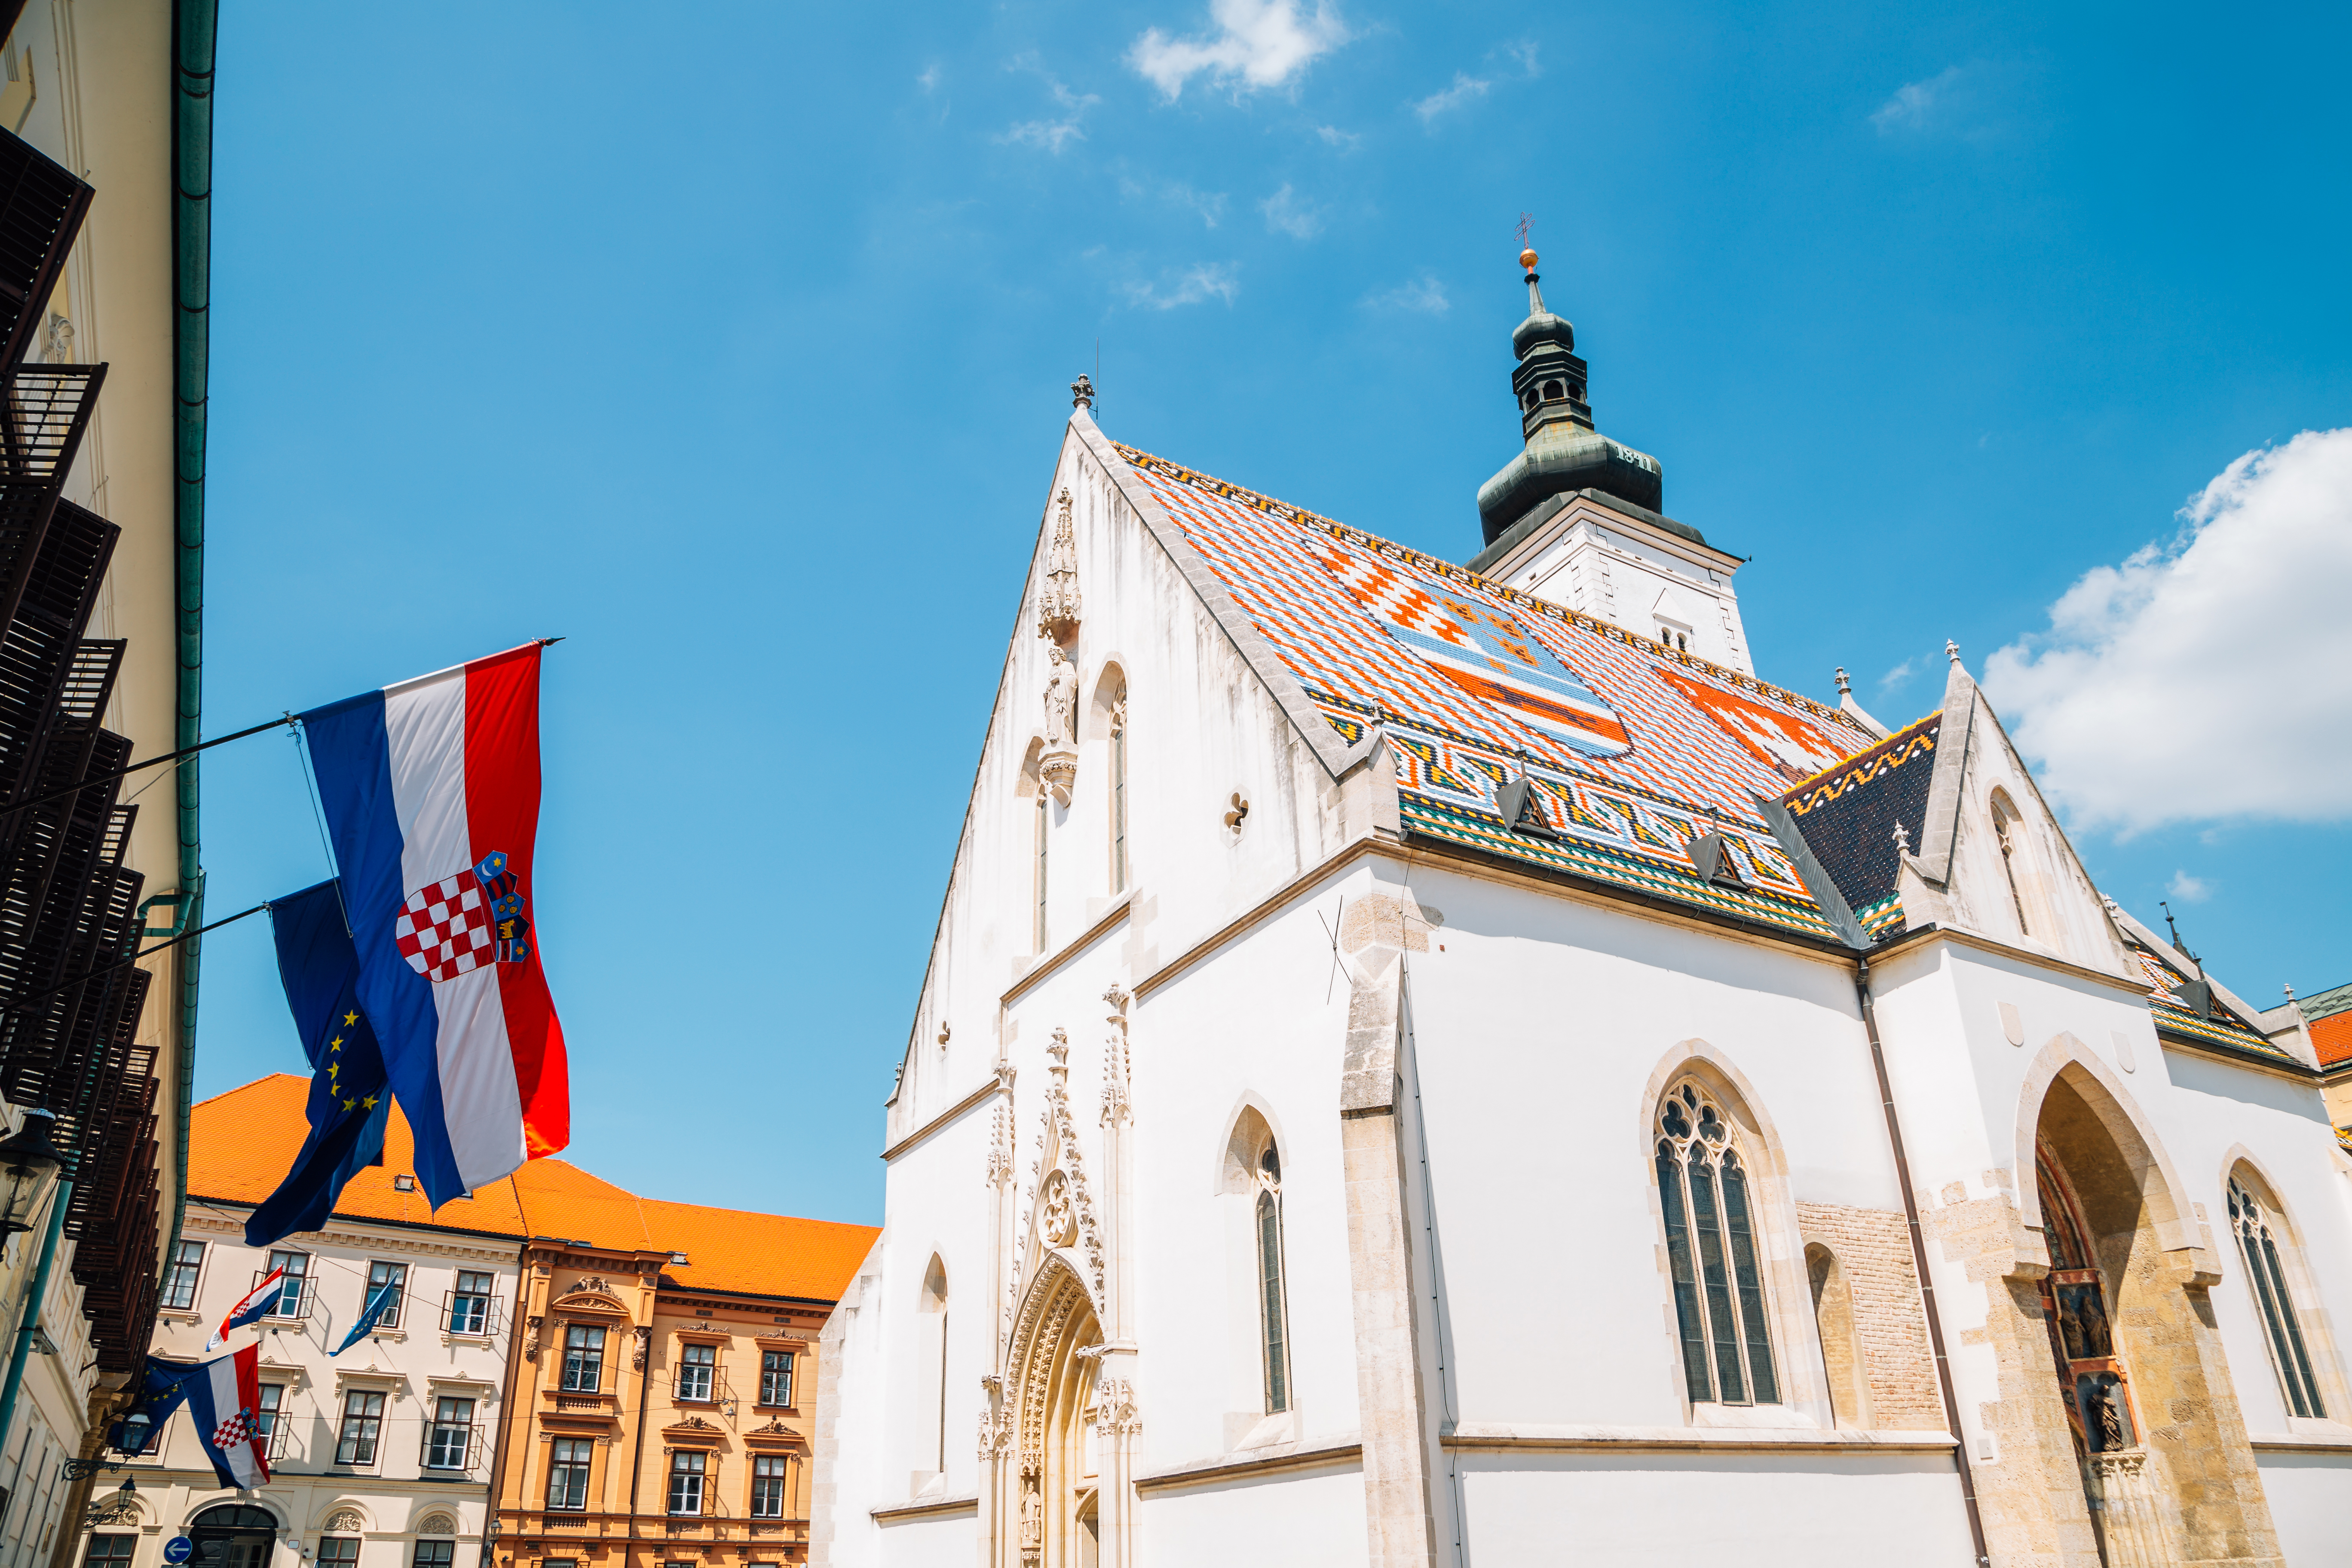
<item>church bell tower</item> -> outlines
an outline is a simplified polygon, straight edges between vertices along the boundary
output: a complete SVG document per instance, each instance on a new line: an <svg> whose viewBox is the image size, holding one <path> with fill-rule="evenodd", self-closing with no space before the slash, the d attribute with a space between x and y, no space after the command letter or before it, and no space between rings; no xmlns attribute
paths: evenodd
<svg viewBox="0 0 2352 1568"><path fill-rule="evenodd" d="M1521 418L1523 450L1480 488L1477 498L1485 549L1468 563L1472 571L1658 640L1671 649L1753 672L1731 581L1742 559L1709 545L1697 529L1662 514L1663 477L1660 460L1597 432L1589 398L1587 362L1576 353L1573 324L1549 310L1542 296L1534 249L1519 254L1530 310L1511 335L1516 364L1510 381Z"/></svg>

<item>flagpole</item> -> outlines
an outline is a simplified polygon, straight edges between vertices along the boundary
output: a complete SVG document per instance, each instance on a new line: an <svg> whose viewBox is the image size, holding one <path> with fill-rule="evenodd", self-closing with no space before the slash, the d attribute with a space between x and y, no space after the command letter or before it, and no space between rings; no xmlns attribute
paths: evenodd
<svg viewBox="0 0 2352 1568"><path fill-rule="evenodd" d="M22 1384L33 1337L39 1332L38 1321L50 1278L64 1217L71 1199L75 1181L68 1174L59 1182L51 1197L51 1214L45 1231L36 1272L11 1351L4 1388L0 1386L0 1452L4 1452Z"/></svg>
<svg viewBox="0 0 2352 1568"><path fill-rule="evenodd" d="M0 1015L24 1011L28 1005L135 963L139 960L270 908L265 901L232 915L186 931L110 964L94 969L1 1006Z"/></svg>

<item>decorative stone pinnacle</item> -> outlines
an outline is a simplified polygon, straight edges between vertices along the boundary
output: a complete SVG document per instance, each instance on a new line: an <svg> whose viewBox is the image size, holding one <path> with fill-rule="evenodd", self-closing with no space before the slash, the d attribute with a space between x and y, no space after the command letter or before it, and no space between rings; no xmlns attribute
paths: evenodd
<svg viewBox="0 0 2352 1568"><path fill-rule="evenodd" d="M1088 376L1083 373L1070 385L1074 402L1074 407L1090 410L1096 395L1094 387Z"/></svg>
<svg viewBox="0 0 2352 1568"><path fill-rule="evenodd" d="M1909 835L1905 826L1899 820L1895 823L1891 836L1900 853L1907 855L1910 846Z"/></svg>
<svg viewBox="0 0 2352 1568"><path fill-rule="evenodd" d="M1950 662L1956 664L1959 662L1959 652L1956 641L1948 638L1946 646L1946 652Z"/></svg>
<svg viewBox="0 0 2352 1568"><path fill-rule="evenodd" d="M1837 689L1842 697L1851 696L1851 685L1847 671L1843 667L1838 667L1835 671L1835 681Z"/></svg>

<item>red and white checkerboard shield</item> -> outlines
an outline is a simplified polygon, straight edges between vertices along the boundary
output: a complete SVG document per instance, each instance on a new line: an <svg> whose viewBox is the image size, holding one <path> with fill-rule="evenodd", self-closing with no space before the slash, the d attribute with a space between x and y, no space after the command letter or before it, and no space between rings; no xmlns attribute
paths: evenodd
<svg viewBox="0 0 2352 1568"><path fill-rule="evenodd" d="M253 1436L256 1422L254 1412L245 1409L240 1409L220 1423L211 1437L215 1447L226 1448L249 1441Z"/></svg>
<svg viewBox="0 0 2352 1568"><path fill-rule="evenodd" d="M467 868L410 894L395 921L394 931L397 948L415 970L437 984L496 961L497 939L488 893L482 888L474 870Z"/></svg>

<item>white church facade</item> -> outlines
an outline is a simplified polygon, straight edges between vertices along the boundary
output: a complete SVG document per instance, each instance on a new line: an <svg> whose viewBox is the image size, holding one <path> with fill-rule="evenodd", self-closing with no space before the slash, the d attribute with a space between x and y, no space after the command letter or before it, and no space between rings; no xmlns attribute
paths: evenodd
<svg viewBox="0 0 2352 1568"><path fill-rule="evenodd" d="M1664 513L1659 462L1595 431L1571 329L1543 307L1528 255L1530 314L1514 337L1526 450L1479 492L1486 551L1455 566L1116 443L1096 427L1079 384L886 1130L886 1227L824 1335L811 1561L837 1568L1655 1563L2126 1565L2351 1562L2352 1154L2327 1122L2309 1036L2293 1008L2254 1010L2094 888L1957 654L1940 707L1898 731L1756 677L1731 584L1739 561Z"/></svg>

